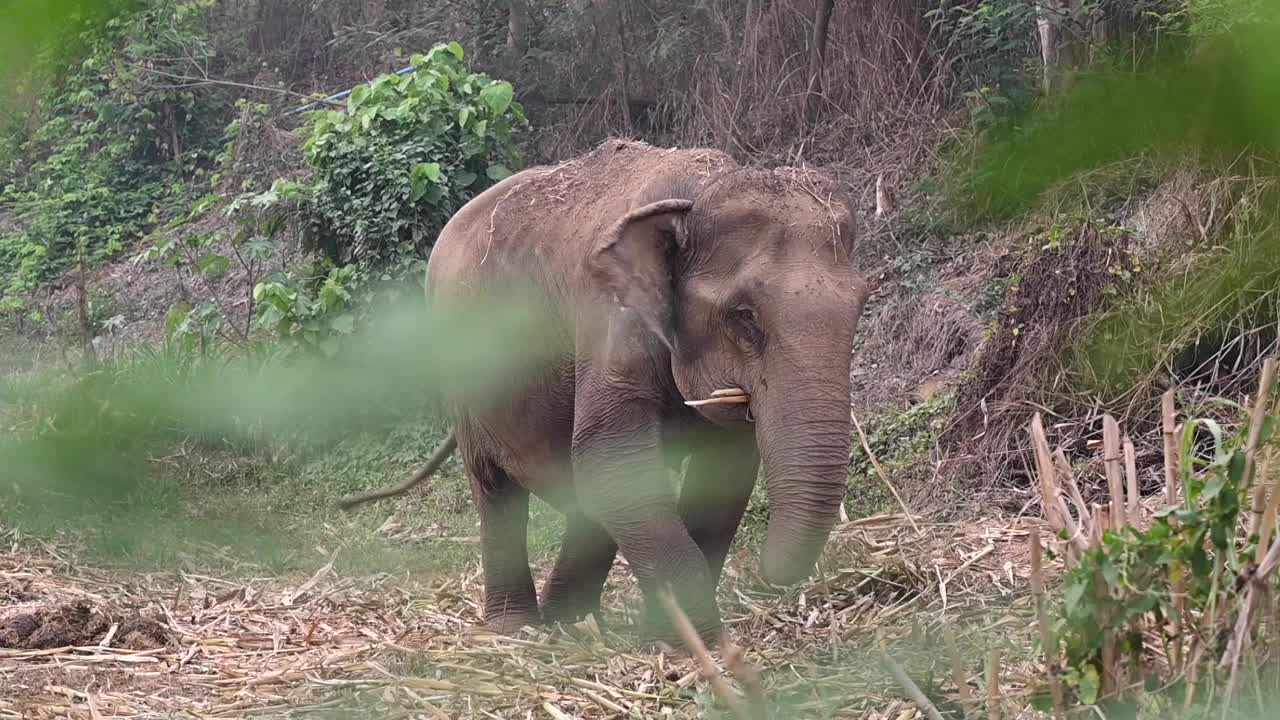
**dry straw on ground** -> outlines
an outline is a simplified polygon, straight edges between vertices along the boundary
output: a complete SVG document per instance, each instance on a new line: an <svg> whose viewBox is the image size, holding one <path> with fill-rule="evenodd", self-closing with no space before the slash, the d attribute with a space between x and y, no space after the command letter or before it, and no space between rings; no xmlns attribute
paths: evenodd
<svg viewBox="0 0 1280 720"><path fill-rule="evenodd" d="M412 586L387 576L342 577L329 554L311 577L222 579L190 572L167 575L93 570L80 566L62 549L12 537L0 559L0 714L0 718L151 717L180 713L206 717L280 716L305 710L385 717L694 717L715 701L708 682L720 682L707 661L727 669L725 684L749 698L764 696L788 714L806 715L823 708L848 718L916 717L899 677L909 677L917 693L944 710L978 693L981 659L990 641L1009 643L996 701L1014 714L1026 706L1026 688L1039 671L1028 648L1035 619L1027 599L1027 533L1043 529L1038 518L999 518L964 526L939 526L895 514L845 522L837 529L818 573L805 587L780 595L757 582L746 550L730 561L722 587L722 608L737 649L705 655L702 668L688 656L636 644L625 619L638 594L622 562L611 579L605 619L621 636L589 620L570 627L500 638L474 633L481 587L475 571ZM958 644L959 665L935 652L944 629ZM952 684L953 676L965 679L964 694Z"/></svg>

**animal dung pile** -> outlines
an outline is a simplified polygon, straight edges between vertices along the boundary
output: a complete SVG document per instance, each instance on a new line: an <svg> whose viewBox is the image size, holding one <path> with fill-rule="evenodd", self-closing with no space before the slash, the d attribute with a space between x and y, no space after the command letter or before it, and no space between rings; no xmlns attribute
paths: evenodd
<svg viewBox="0 0 1280 720"><path fill-rule="evenodd" d="M477 632L481 584L476 570L412 585L388 576L344 577L335 568L335 553L320 559L315 573L296 578L224 579L188 571L160 574L92 570L70 560L67 550L13 537L0 557L0 718L152 716L188 713L205 717L280 716L308 710L383 717L655 717L699 717L720 692L740 693L804 715L823 709L846 718L913 717L914 707L898 678L956 678L951 661L936 651L944 634L957 654L967 694L948 684L928 688L933 699L971 697L991 637L1029 649L1035 621L1026 597L1026 535L1041 528L1038 518L1002 519L983 525L934 525L901 515L885 515L842 523L836 529L823 562L808 583L783 594L760 583L748 550L730 558L720 592L723 615L739 654L727 658L715 649L699 657L637 642L628 617L639 596L626 567L616 566L605 599L605 617L551 629L529 629L507 638ZM1006 657L1000 697L1012 709L1026 706L1026 677L1038 671L1030 648L1024 658ZM867 663L868 652L882 653L892 665Z"/></svg>

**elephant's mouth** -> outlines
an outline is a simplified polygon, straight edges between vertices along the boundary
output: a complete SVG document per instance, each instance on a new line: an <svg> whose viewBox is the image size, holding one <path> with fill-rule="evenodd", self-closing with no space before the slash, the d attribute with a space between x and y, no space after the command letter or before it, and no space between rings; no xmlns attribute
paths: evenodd
<svg viewBox="0 0 1280 720"><path fill-rule="evenodd" d="M713 421L726 422L754 422L750 407L751 395L741 388L734 387L716 390L711 393L710 397L703 399L685 401L685 405L696 409Z"/></svg>

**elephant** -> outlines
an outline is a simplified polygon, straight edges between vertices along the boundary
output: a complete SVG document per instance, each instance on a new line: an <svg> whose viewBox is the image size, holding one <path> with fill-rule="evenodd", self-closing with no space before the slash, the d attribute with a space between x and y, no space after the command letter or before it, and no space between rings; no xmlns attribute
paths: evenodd
<svg viewBox="0 0 1280 720"><path fill-rule="evenodd" d="M720 150L659 148L639 141L609 139L587 154L553 166L529 167L499 182L466 203L444 226L427 261L426 286L430 302L464 302L487 298L517 282L535 288L550 309L552 359L532 369L497 400L445 394L452 431L430 470L457 444L479 514L485 626L497 632L598 614L602 589L619 550L641 588L653 638L676 639L657 599L668 589L698 632L709 638L723 630L716 595L721 570L763 465L769 517L760 574L769 583L789 586L809 576L836 519L846 490L851 437L850 370L856 326L867 297L867 283L855 266L853 219L849 203L832 177L809 169L743 167ZM526 543L531 492L566 516L560 552L538 602ZM687 461L683 482L677 490L666 470Z"/></svg>

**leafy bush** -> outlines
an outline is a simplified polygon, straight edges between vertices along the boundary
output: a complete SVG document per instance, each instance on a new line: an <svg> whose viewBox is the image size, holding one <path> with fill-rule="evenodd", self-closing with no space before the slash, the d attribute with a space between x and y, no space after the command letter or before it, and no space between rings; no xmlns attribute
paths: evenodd
<svg viewBox="0 0 1280 720"><path fill-rule="evenodd" d="M82 33L75 53L60 51L36 59L45 70L31 75L48 79L37 115L48 119L19 143L4 172L15 180L5 187L0 202L15 213L18 229L0 236L0 298L8 297L7 306L81 260L91 263L118 253L147 230L160 202L183 185L172 181L170 174L188 176L197 170L203 156L199 149L217 128L209 120L217 95L191 89L162 75L173 58L206 58L202 17L211 0L155 0Z"/></svg>
<svg viewBox="0 0 1280 720"><path fill-rule="evenodd" d="M203 353L212 342L222 339L243 345L250 340L250 324L261 309L262 294L258 288L271 258L278 255L282 245L282 236L297 211L298 199L304 195L304 187L291 181L277 180L267 191L242 193L230 199L218 194L209 194L197 200L188 212L174 219L154 235L154 243L135 258L135 262L156 261L173 267L183 288L183 295L193 301L180 303L169 309L166 325L166 340L188 349L198 346ZM241 286L248 308L243 325L232 325L213 282L235 270L242 279ZM213 210L221 205L221 211L215 230L206 229Z"/></svg>
<svg viewBox="0 0 1280 720"><path fill-rule="evenodd" d="M468 71L463 64L463 49L458 43L439 44L428 54L411 58L416 71L401 76L389 74L353 89L345 111L324 110L311 113L305 154L317 177L313 195L315 219L313 242L337 262L355 261L381 266L406 263L422 258L441 228L463 204L520 165L521 159L512 131L526 122L522 107L515 101L511 84Z"/></svg>

